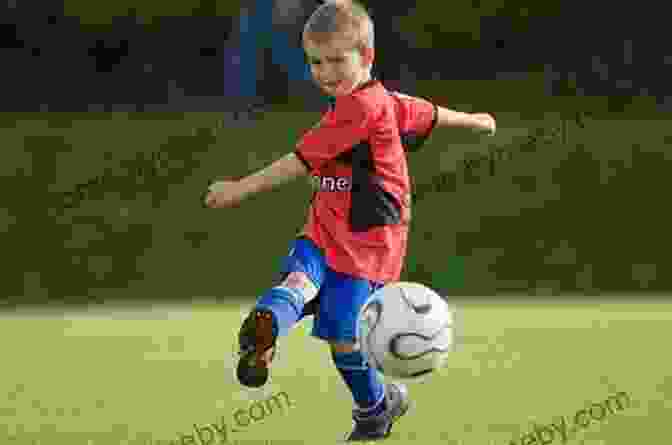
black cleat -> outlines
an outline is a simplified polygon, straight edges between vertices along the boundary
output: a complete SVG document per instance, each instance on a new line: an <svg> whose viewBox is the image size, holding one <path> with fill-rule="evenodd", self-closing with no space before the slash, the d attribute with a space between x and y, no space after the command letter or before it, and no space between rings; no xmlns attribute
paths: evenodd
<svg viewBox="0 0 672 445"><path fill-rule="evenodd" d="M269 377L269 366L275 355L275 349L277 337L273 331L273 315L270 311L254 310L244 321L239 334L239 360L237 368L237 379L242 385L255 388L265 385Z"/></svg>
<svg viewBox="0 0 672 445"><path fill-rule="evenodd" d="M397 383L385 384L386 398L386 408L384 412L377 416L369 417L363 417L359 416L357 410L353 411L354 428L347 438L345 442L373 441L385 439L390 435L393 424L402 416L406 413L409 407L409 399L407 389L405 385Z"/></svg>

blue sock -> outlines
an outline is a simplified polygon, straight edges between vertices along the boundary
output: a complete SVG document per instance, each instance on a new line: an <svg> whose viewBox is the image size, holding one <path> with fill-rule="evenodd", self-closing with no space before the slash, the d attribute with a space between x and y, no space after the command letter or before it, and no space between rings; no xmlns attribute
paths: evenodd
<svg viewBox="0 0 672 445"><path fill-rule="evenodd" d="M285 287L274 287L264 294L257 302L255 309L260 310L268 310L272 312L274 316L274 334L280 336L286 335L294 324L300 319L304 305L302 296Z"/></svg>
<svg viewBox="0 0 672 445"><path fill-rule="evenodd" d="M333 353L333 360L338 370L346 384L349 388L358 407L358 415L363 417L370 416L374 416L382 413L386 409L384 395L384 385L375 369L369 366L362 354L361 351L354 351L349 353Z"/></svg>

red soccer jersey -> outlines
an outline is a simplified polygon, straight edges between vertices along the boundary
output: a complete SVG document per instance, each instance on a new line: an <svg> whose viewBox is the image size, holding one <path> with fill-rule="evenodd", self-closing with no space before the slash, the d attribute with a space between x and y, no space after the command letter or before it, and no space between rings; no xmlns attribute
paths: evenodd
<svg viewBox="0 0 672 445"><path fill-rule="evenodd" d="M359 278L385 283L399 280L405 257L411 208L411 188L405 152L419 148L430 133L436 122L436 107L428 101L387 91L379 81L372 80L347 96L338 97L316 127L305 133L297 145L296 154L310 171L317 189L312 200L306 223L301 234L311 239L324 253L327 263L333 270Z"/></svg>

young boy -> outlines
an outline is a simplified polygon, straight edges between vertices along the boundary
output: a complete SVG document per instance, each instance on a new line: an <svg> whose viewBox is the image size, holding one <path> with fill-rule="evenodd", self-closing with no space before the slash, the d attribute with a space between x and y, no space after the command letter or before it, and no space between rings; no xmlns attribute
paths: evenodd
<svg viewBox="0 0 672 445"><path fill-rule="evenodd" d="M295 150L264 169L237 181L221 181L211 185L205 204L213 209L233 206L254 194L270 189L300 176L312 174L317 188L311 203L306 225L293 244L285 262L282 282L260 297L253 311L244 322L239 335L240 357L237 373L240 384L258 388L266 383L277 340L306 315L315 315L312 335L330 343L334 363L353 396L356 406L353 412L354 428L346 440L351 441L383 439L389 435L392 425L408 408L407 387L398 383L383 384L375 370L369 367L357 344L356 321L359 310L372 292L387 283L399 280L405 255L411 206L411 189L405 152L420 148L434 127L466 127L494 133L496 123L490 115L459 113L432 104L425 100L389 92L376 80L370 77L374 57L373 24L365 9L351 2L339 1L326 3L317 9L305 25L303 42L314 80L331 98L331 105L319 123L302 137Z"/></svg>

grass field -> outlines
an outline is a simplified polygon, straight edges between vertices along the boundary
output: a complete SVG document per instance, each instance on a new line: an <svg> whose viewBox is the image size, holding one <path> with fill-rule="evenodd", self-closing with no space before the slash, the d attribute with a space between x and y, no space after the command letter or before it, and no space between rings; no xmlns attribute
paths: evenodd
<svg viewBox="0 0 672 445"><path fill-rule="evenodd" d="M282 342L266 392L248 393L235 383L231 361L234 334L249 303L212 304L179 308L155 306L151 310L102 308L94 312L45 313L27 312L2 315L0 334L5 341L0 386L0 444L95 445L216 444L225 443L204 429L212 423L227 429L227 443L336 444L350 427L351 398L331 364L326 346L309 336L301 326ZM623 445L664 442L672 407L672 368L665 344L672 334L672 305L663 303L551 302L544 303L467 301L458 301L461 341L445 369L425 381L409 385L414 405L386 443L441 445L596 444ZM593 420L586 410L580 419L587 423L564 440L559 433L542 432L543 426L564 421L571 425L578 411L592 407ZM620 392L623 404L618 410L611 402ZM540 435L524 437L536 428Z"/></svg>

